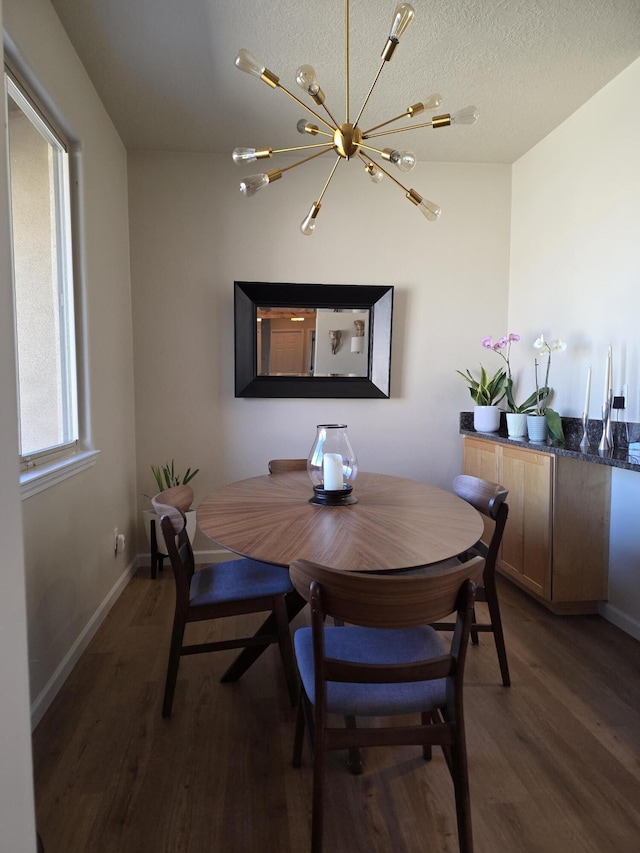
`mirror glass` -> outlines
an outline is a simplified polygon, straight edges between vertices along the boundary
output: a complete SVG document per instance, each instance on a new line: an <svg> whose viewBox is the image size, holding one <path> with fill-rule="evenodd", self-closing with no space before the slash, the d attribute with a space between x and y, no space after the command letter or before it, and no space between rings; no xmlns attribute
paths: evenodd
<svg viewBox="0 0 640 853"><path fill-rule="evenodd" d="M236 397L389 397L389 388L393 287L365 285L341 285L235 282L235 365Z"/></svg>
<svg viewBox="0 0 640 853"><path fill-rule="evenodd" d="M283 307L258 306L256 331L257 341L257 376L296 376L367 377L369 369L369 310L342 308L324 308L287 306Z"/></svg>

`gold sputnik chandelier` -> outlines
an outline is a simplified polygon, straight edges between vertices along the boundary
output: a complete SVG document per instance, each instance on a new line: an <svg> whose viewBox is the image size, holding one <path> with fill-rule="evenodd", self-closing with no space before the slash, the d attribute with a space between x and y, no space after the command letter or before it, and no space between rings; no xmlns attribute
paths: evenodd
<svg viewBox="0 0 640 853"><path fill-rule="evenodd" d="M381 55L382 61L372 84L354 121L350 117L349 82L349 0L345 0L346 62L346 119L342 124L335 119L325 102L325 95L320 87L314 67L303 64L296 72L296 83L327 116L307 105L281 84L278 76L262 64L247 49L240 49L235 58L236 67L260 79L270 87L280 89L313 116L315 123L301 118L296 129L302 134L327 137L326 141L281 149L263 148L236 148L232 154L235 164L243 164L270 158L275 154L314 149L319 150L290 165L247 177L240 184L241 193L246 197L251 197L264 187L281 178L285 172L330 152L337 155L325 185L300 226L303 235L309 236L313 234L323 198L339 164L354 159L361 161L372 181L378 183L386 176L404 191L406 196L428 220L435 221L440 215L440 208L434 203L422 197L415 189L406 187L369 155L374 155L408 173L415 165L416 158L413 152L390 147L382 149L370 146L369 140L383 136L426 127L439 128L457 124L473 124L479 115L475 107L469 106L453 114L434 115L430 121L381 130L396 122L405 119L411 120L424 112L438 109L443 101L439 94L430 95L425 101L412 104L401 114L362 131L360 125L362 116L386 63L390 61L401 38L413 20L415 12L411 5L403 3L396 7L390 33Z"/></svg>

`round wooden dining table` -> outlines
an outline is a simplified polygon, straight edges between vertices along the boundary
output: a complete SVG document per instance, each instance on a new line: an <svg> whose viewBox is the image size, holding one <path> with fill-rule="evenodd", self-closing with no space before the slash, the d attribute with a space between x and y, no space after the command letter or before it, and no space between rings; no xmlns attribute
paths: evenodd
<svg viewBox="0 0 640 853"><path fill-rule="evenodd" d="M345 571L403 570L441 561L461 553L475 544L483 533L482 517L472 506L451 492L409 479L374 473L359 473L352 491L358 502L352 505L334 506L309 504L313 486L305 471L293 471L250 478L222 487L201 503L197 511L197 523L205 535L232 552L261 561L286 566L296 559L305 559Z"/></svg>
<svg viewBox="0 0 640 853"><path fill-rule="evenodd" d="M358 503L342 506L311 505L308 500L313 494L311 482L305 471L291 471L246 479L221 487L200 504L197 510L198 525L204 534L228 550L242 556L287 567L296 559L305 559L344 571L387 571L410 569L451 558L470 548L482 537L483 518L471 505L448 491L409 479L374 473L359 473L352 490ZM221 678L223 682L236 681L262 653L264 647L254 645L243 649ZM289 620L293 619L306 602L295 590L287 595L286 603ZM274 618L271 614L258 631L257 635L274 632Z"/></svg>

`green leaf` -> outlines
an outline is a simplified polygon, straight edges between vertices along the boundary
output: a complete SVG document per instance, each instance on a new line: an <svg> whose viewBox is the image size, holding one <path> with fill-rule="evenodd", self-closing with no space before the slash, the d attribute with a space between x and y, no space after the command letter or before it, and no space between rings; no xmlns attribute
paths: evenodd
<svg viewBox="0 0 640 853"><path fill-rule="evenodd" d="M545 415L549 432L552 438L563 443L565 440L561 419L558 413L550 408L545 409Z"/></svg>

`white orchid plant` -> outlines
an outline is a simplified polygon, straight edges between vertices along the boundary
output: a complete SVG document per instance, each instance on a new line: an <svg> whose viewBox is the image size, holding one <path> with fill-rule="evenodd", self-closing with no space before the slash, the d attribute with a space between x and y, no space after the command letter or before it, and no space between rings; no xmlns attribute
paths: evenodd
<svg viewBox="0 0 640 853"><path fill-rule="evenodd" d="M564 441L564 435L560 415L545 404L551 390L548 384L552 352L561 352L566 350L566 343L558 339L546 341L542 333L533 344L534 348L540 351L540 355L547 357L544 385L540 387L538 379L538 370L539 364L537 356L534 360L536 392L536 399L535 414L545 416L550 434L555 440Z"/></svg>

